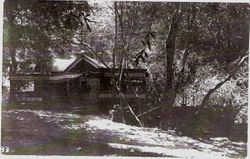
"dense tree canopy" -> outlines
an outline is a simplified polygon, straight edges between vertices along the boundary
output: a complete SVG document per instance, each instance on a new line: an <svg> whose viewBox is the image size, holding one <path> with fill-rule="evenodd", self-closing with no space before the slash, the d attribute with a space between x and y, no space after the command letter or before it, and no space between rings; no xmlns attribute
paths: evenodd
<svg viewBox="0 0 250 159"><path fill-rule="evenodd" d="M38 60L42 57L48 56L50 55L49 51L55 50L60 51L70 43L74 39L72 39L76 31L90 29L88 16L90 15L91 9L86 2L71 2L67 1L63 2L41 1L17 1L7 0L4 4L4 47L5 55L8 53L12 57L17 56L19 59L22 58L32 59L32 56L36 56L34 60ZM11 71L15 72L17 66L14 66L14 58L12 58L13 70ZM43 65L44 61L36 61L42 65Z"/></svg>
<svg viewBox="0 0 250 159"><path fill-rule="evenodd" d="M30 64L34 63L41 68L45 68L52 62L50 57L55 56L53 52L62 53L76 49L80 52L85 49L107 65L112 66L110 58L113 54L113 65L122 68L146 68L150 74L149 91L152 102L162 106L163 116L167 110L175 105L185 104L203 107L212 104L227 103L231 101L235 105L247 106L247 99L248 57L250 8L248 4L222 3L180 3L158 2L129 2L121 1L97 4L91 6L85 1L66 1L62 2L42 1L21 1L7 0L4 4L4 68L6 73L15 73L21 70L29 70Z"/></svg>
<svg viewBox="0 0 250 159"><path fill-rule="evenodd" d="M245 92L245 98L247 90L247 85L243 85L234 87L234 83L241 80L246 84L247 78L247 65L249 42L249 4L213 3L169 3L119 2L117 7L118 25L118 50L129 55L125 56L125 60L135 62L140 67L147 68L151 74L152 81L150 91L154 94L153 97L163 105L163 112L174 105L179 105L183 103L190 105L195 105L222 104L231 100L235 101L235 97L228 98L228 94L224 93L230 84L236 90ZM247 106L246 98L240 104ZM210 99L212 95L213 100Z"/></svg>

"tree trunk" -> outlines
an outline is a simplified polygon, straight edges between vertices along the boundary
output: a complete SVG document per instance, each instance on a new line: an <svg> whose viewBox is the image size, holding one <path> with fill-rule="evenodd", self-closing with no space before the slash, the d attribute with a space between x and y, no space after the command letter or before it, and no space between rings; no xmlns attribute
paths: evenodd
<svg viewBox="0 0 250 159"><path fill-rule="evenodd" d="M167 39L166 38L166 43L165 62L165 77L166 81L164 97L163 101L161 117L160 126L162 129L166 129L167 127L168 112L169 110L174 104L176 96L176 92L174 88L174 82L173 84L174 76L174 66L173 68L174 62L174 58L175 50L176 44L175 46L177 34L179 26L181 14L180 10L181 8L180 3L178 3L176 9L176 10L172 18L172 20Z"/></svg>
<svg viewBox="0 0 250 159"><path fill-rule="evenodd" d="M214 88L210 89L203 99L201 106L202 107L204 107L208 102L210 98L210 96L220 88L221 88L221 86L231 79L235 74L240 67L241 67L245 60L247 60L248 56L247 54L246 56L242 57L238 62L231 73L222 81L217 84Z"/></svg>
<svg viewBox="0 0 250 159"><path fill-rule="evenodd" d="M16 89L16 82L11 79L11 75L15 75L17 70L16 52L16 34L14 27L15 27L15 22L14 24L15 19L15 15L11 14L7 14L7 20L9 24L9 30L10 42L8 48L9 46L9 51L11 60L10 67L9 77L10 83L10 87L9 100L10 102L14 102L16 100L15 95Z"/></svg>
<svg viewBox="0 0 250 159"><path fill-rule="evenodd" d="M124 50L124 46L122 46L122 50L123 51L119 50L119 54L117 54L120 61L119 62L119 72L118 83L115 85L117 85L119 89L117 90L120 92L119 95L119 104L121 112L121 118L123 123L125 123L124 112L124 106L121 94L123 90L122 89L121 87L123 82L123 78L124 64L124 57L125 53ZM124 38L123 21L123 9L121 5L124 5L115 1L115 13L117 21L116 20L117 25L119 21L120 30L121 34L120 35L121 40L123 43L124 45ZM120 4L120 14L118 11L118 4ZM116 25L116 29L118 29L118 26L117 27Z"/></svg>
<svg viewBox="0 0 250 159"><path fill-rule="evenodd" d="M113 62L112 71L112 94L111 105L114 109L115 102L116 88L115 74L116 62L117 46L117 35L118 31L117 28L118 30L117 15L117 3L118 2L114 1L114 10L115 18L114 16L115 20L114 18L115 22L115 32L114 45L112 59L113 57L112 62Z"/></svg>
<svg viewBox="0 0 250 159"><path fill-rule="evenodd" d="M10 50L11 60L9 77L12 75L15 75L16 73L17 67L17 63L15 58L16 54L16 53L14 48L13 48ZM14 81L10 78L9 78L10 82L10 87L9 100L10 102L14 102L16 100L15 96L16 90L16 85L15 81Z"/></svg>
<svg viewBox="0 0 250 159"><path fill-rule="evenodd" d="M166 84L165 86L166 94L171 94L173 93L174 87L173 81L174 79L174 59L175 49L176 45L175 44L180 21L180 5L178 2L177 7L177 8L172 19L172 21L166 42L165 62L165 74ZM167 98L169 97L167 96L166 96ZM169 90L170 92L168 92ZM170 93L171 91L172 93Z"/></svg>
<svg viewBox="0 0 250 159"><path fill-rule="evenodd" d="M114 43L113 56L113 69L115 69L116 61L117 46L117 36L118 30L116 29L118 29L117 14L117 3L115 0L114 4L115 16L115 37L114 41L115 39Z"/></svg>

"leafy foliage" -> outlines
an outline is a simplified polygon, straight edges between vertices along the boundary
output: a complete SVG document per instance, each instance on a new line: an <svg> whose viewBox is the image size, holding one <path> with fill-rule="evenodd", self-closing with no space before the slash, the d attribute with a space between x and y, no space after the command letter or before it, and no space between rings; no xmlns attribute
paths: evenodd
<svg viewBox="0 0 250 159"><path fill-rule="evenodd" d="M4 4L4 53L6 54L10 53L13 57L17 55L18 58L23 61L29 61L34 58L34 62L41 63L37 65L42 65L48 63L41 61L40 62L35 59L43 58L43 60L51 60L49 57L54 55L51 53L47 53L55 50L61 50L61 54L63 49L57 49L70 43L73 39L75 32L79 30L84 30L86 25L86 29L90 31L90 27L88 23L92 21L89 18L91 10L87 2L72 2L68 1L62 2L40 1L19 1L7 0ZM22 63L22 67L26 64Z"/></svg>
<svg viewBox="0 0 250 159"><path fill-rule="evenodd" d="M135 47L130 47L132 56L130 57L135 57L133 61L137 67L148 68L150 75L150 89L151 99L158 105L163 102L166 97L165 93L170 91L162 87L168 84L166 79L172 74L167 69L173 67L173 75L171 78L173 82L173 88L176 95L174 105L180 106L185 98L185 104L197 106L201 104L203 99L208 92L219 83L224 80L227 76L234 68L237 61L247 54L249 39L248 35L249 29L249 4L211 3L182 3L180 8L178 17L179 21L176 25L180 28L176 32L175 39L176 37L174 51L170 52L166 52L167 49L166 42L171 33L170 30L173 24L172 20L175 16L176 10L176 3L144 3L142 2L137 4L140 7L139 11L135 8L123 8L126 12L125 16L132 16L126 15L136 11L140 16L135 21L133 17L129 20L137 24L133 31L135 33L149 32L154 32L155 37L153 41L148 44L147 38L143 38L134 34L131 39ZM247 81L246 69L247 65L246 63L239 68L233 78L226 82L215 92L211 95L209 105L218 104L227 105L232 101L232 105L239 107L244 110L247 105L247 84L241 87L236 86L237 81L243 78ZM166 67L166 58L169 54L173 54L173 63ZM129 1L123 6L132 5ZM232 95L232 91L239 95ZM144 22L142 27L139 22ZM128 23L125 19L122 23ZM245 95L241 94L245 91ZM125 31L129 30L128 27ZM239 77L237 74L241 74ZM242 98L238 98L240 95Z"/></svg>

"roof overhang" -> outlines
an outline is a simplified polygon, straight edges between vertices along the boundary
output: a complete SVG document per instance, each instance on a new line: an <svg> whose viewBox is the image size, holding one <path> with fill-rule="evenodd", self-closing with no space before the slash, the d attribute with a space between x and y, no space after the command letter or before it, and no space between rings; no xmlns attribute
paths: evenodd
<svg viewBox="0 0 250 159"><path fill-rule="evenodd" d="M85 73L70 73L72 74L68 74L52 75L40 75L34 74L36 75L28 74L24 74L12 75L10 76L10 80L25 81L53 81L51 82L56 81L62 81L66 80L73 79L77 78L84 74Z"/></svg>

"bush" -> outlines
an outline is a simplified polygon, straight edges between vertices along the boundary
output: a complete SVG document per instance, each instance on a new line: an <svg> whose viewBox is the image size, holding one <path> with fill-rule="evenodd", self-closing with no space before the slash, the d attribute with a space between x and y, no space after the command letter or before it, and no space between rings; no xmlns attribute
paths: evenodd
<svg viewBox="0 0 250 159"><path fill-rule="evenodd" d="M239 111L232 106L227 106L225 107L217 105L213 105L204 108L190 107L173 107L169 112L167 121L163 121L169 123L169 128L175 129L180 133L184 135L195 137L202 137L219 136L223 136L230 137L234 131L235 127L235 119L238 112ZM239 132L238 135L240 135Z"/></svg>

